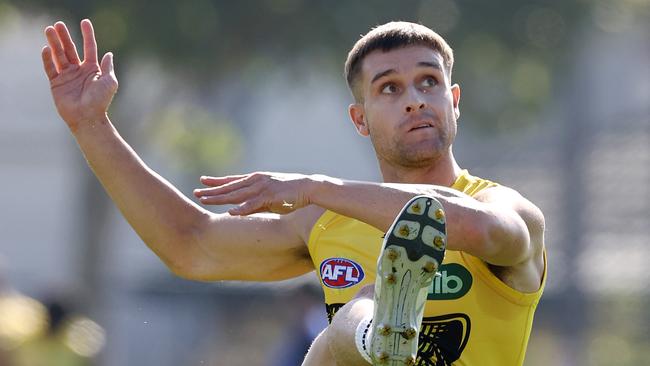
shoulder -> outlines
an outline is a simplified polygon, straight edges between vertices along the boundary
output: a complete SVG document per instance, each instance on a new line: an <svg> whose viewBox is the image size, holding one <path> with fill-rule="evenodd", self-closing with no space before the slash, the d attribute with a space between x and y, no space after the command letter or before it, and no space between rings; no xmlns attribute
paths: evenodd
<svg viewBox="0 0 650 366"><path fill-rule="evenodd" d="M514 189L500 185L485 189L474 196L478 200L485 203L502 212L509 212L506 217L515 217L520 223L523 234L512 249L520 254L517 261L511 265L505 266L488 265L492 272L506 284L516 290L524 292L534 292L538 290L543 282L545 272L544 243L545 218L540 208Z"/></svg>
<svg viewBox="0 0 650 366"><path fill-rule="evenodd" d="M504 209L513 210L524 222L528 228L531 235L538 235L544 232L545 226L545 219L543 213L540 208L514 189L502 185L498 185L486 189L477 193L474 198L482 202L491 204Z"/></svg>

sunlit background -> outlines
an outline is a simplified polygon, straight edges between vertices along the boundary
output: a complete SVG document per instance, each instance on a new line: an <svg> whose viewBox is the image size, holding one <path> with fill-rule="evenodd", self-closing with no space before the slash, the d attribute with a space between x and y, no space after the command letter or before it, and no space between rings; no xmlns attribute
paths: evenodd
<svg viewBox="0 0 650 366"><path fill-rule="evenodd" d="M525 365L650 365L650 3L646 0L514 1L384 1L262 0L258 1L0 0L0 366L243 365L286 366L299 364L309 342L326 324L323 299L313 274L279 284L197 283L175 278L130 229L88 169L64 123L56 115L40 60L44 26L64 19L80 45L78 22L87 16L94 21L100 52L114 51L120 89L110 112L115 125L146 162L189 196L202 174L238 173L262 170L326 174L351 179L380 180L370 141L356 135L346 113L351 100L342 75L343 62L353 43L373 26L392 20L419 21L444 35L456 52L454 78L462 87L460 131L454 150L461 165L472 173L514 187L542 208L547 218L548 284L536 316Z"/></svg>

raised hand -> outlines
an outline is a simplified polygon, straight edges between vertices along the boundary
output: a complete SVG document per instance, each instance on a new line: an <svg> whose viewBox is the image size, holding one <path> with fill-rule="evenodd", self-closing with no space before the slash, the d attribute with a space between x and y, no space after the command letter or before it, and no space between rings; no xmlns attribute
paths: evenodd
<svg viewBox="0 0 650 366"><path fill-rule="evenodd" d="M97 54L97 47L92 24L87 18L81 22L81 28L83 39L84 60L80 61L76 48L66 26L63 22L58 22L45 28L45 35L49 44L42 49L42 58L45 71L50 82L51 90L56 107L60 115L74 133L82 124L97 122L106 117L107 110L118 87L118 82L114 72L112 53L105 53L99 65Z"/></svg>
<svg viewBox="0 0 650 366"><path fill-rule="evenodd" d="M214 205L233 204L240 204L237 208L229 210L230 215L247 215L259 212L272 212L282 214L286 214L310 204L310 190L316 182L309 176L298 174L256 172L250 174L220 177L201 177L201 183L211 188L198 189L194 190L194 195L200 199L201 203Z"/></svg>

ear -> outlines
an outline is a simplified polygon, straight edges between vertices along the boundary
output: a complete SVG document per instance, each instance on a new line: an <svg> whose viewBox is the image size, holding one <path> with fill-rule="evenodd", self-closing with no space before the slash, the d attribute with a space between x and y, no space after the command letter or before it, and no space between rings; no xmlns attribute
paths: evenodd
<svg viewBox="0 0 650 366"><path fill-rule="evenodd" d="M459 84L455 84L451 86L451 90L453 99L454 114L455 114L456 119L458 119L460 115L459 105L460 97L461 92Z"/></svg>
<svg viewBox="0 0 650 366"><path fill-rule="evenodd" d="M359 134L365 137L369 136L369 130L365 116L365 110L362 103L354 103L349 106L349 111L350 117L356 129Z"/></svg>

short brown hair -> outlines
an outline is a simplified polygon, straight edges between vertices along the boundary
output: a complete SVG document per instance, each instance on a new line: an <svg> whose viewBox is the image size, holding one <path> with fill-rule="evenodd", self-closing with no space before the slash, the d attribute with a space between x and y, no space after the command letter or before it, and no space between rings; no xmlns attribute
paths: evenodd
<svg viewBox="0 0 650 366"><path fill-rule="evenodd" d="M441 36L432 30L422 25L414 23L401 22L390 22L374 28L357 41L349 53L345 65L345 75L349 89L357 101L361 100L358 90L356 90L357 83L361 72L363 59L370 53L376 50L381 50L385 52L404 47L414 45L427 46L439 52L443 59L444 65L450 79L454 61L453 54L453 50Z"/></svg>

